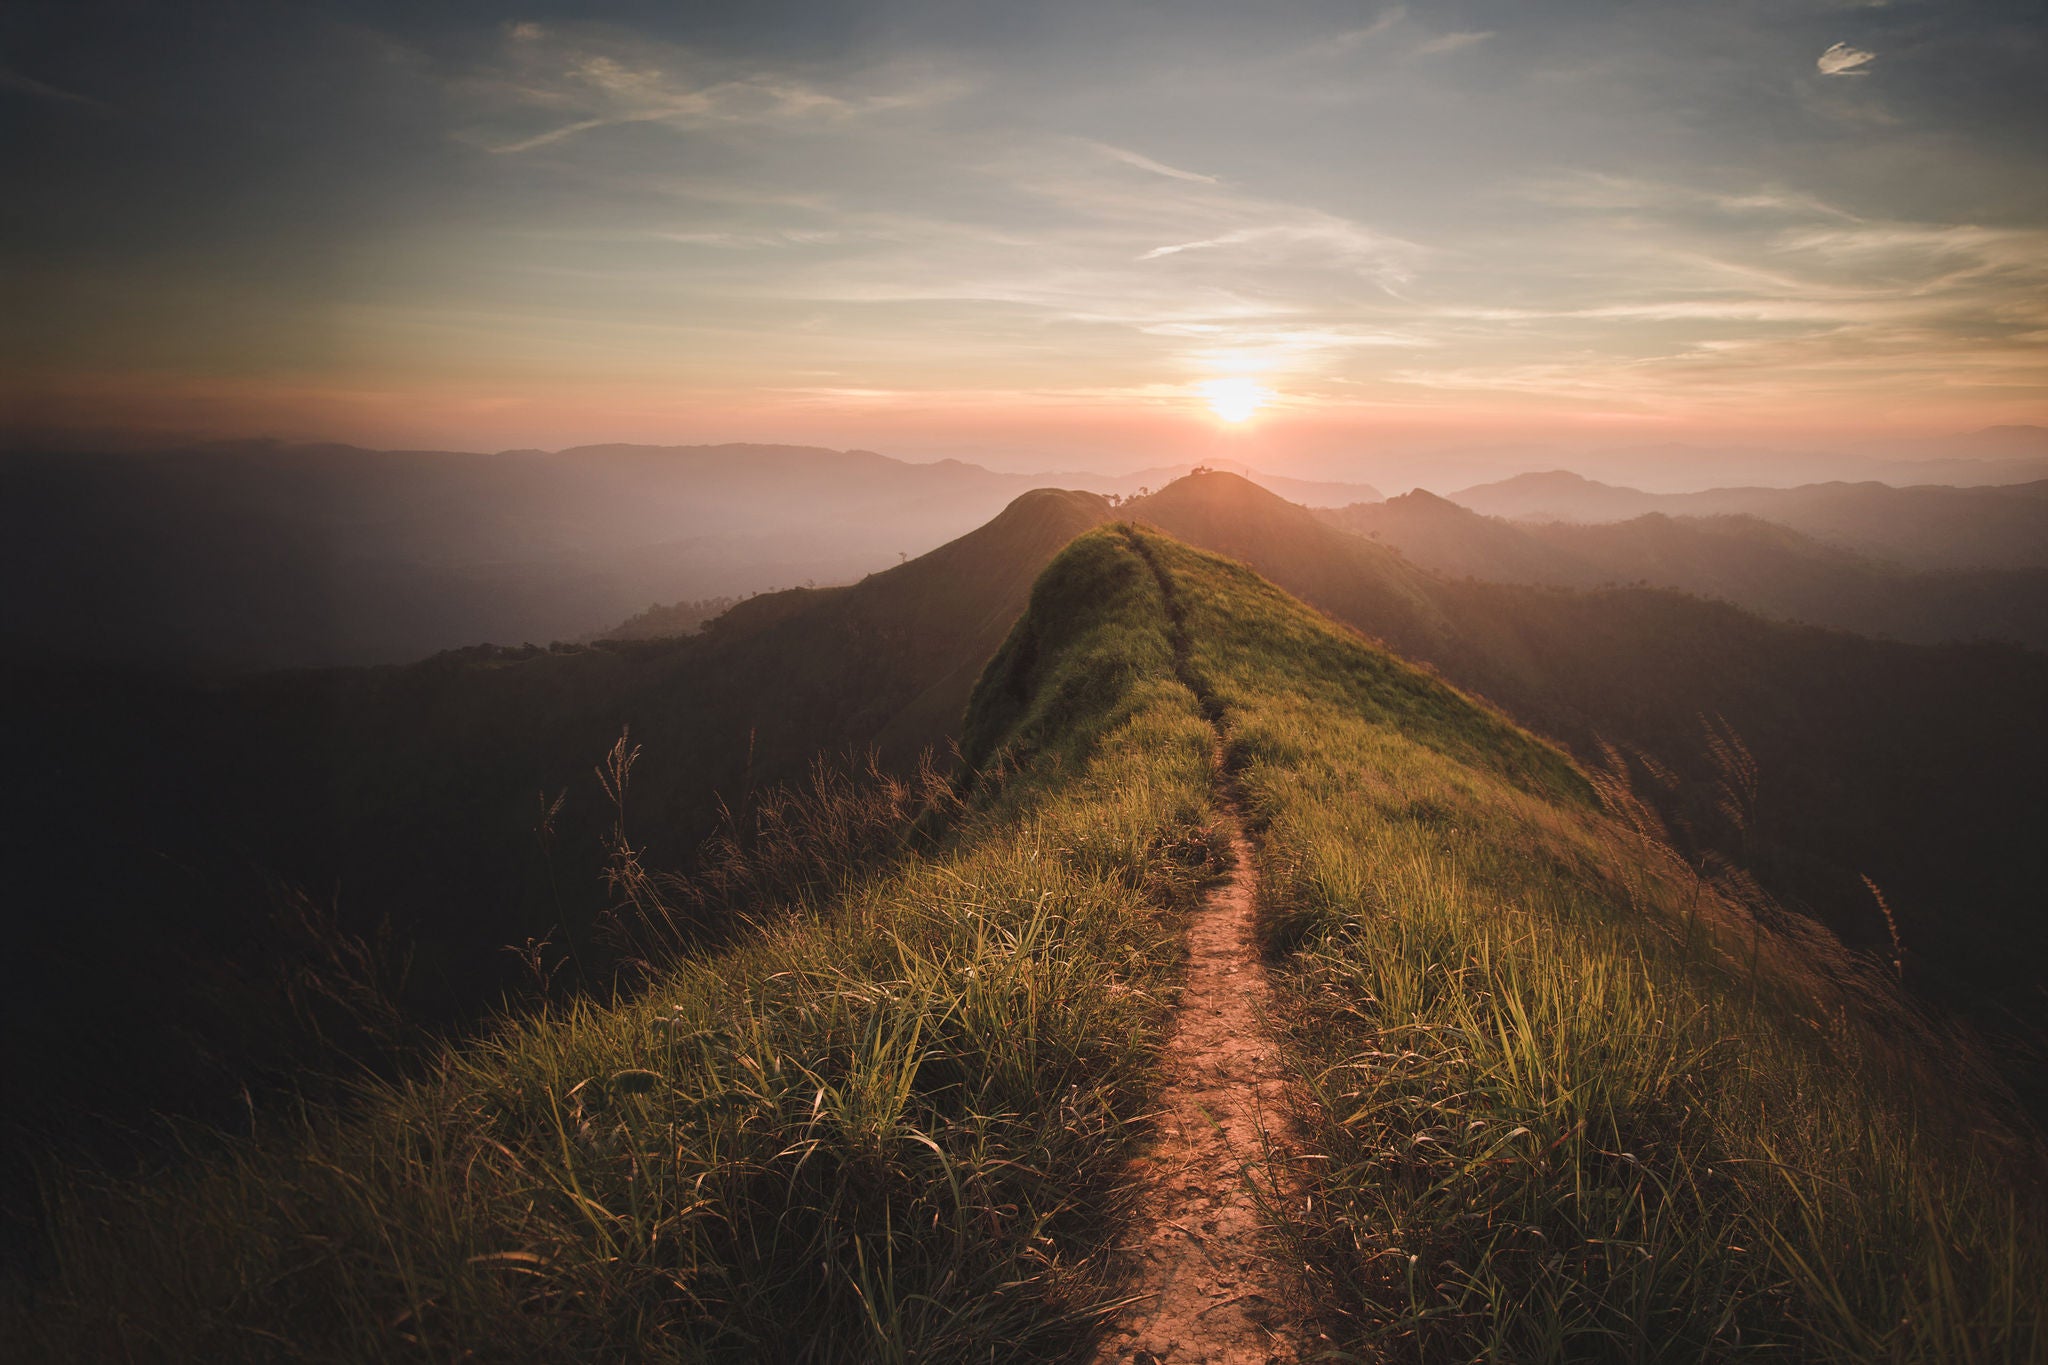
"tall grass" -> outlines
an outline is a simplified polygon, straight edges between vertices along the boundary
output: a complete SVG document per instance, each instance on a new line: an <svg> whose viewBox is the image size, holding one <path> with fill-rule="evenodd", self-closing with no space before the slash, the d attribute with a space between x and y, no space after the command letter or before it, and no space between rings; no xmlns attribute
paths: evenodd
<svg viewBox="0 0 2048 1365"><path fill-rule="evenodd" d="M1586 776L1491 712L1314 618L1245 571L1159 542L1189 623L1191 660L1219 701L1261 846L1263 922L1280 964L1283 1021L1310 1137L1309 1194L1276 1218L1327 1305L1329 1333L1356 1357L1438 1360L2038 1361L2048 1357L2048 1229L2039 1188L2040 1148L1977 1105L1965 1064L1922 1031L1885 1026L1903 1010L1872 971L1824 970L1628 825L1599 815Z"/></svg>
<svg viewBox="0 0 2048 1365"><path fill-rule="evenodd" d="M1008 719L985 721L990 774L938 837L832 867L764 854L717 890L745 919L725 950L673 960L630 998L545 1006L473 1043L445 1048L398 1083L364 1081L353 1105L268 1115L250 1136L205 1138L181 1166L140 1182L72 1176L51 1191L54 1273L14 1289L0 1332L25 1357L76 1360L974 1360L1062 1357L1086 1341L1117 1292L1104 1255L1124 1206L1118 1176L1152 1083L1151 1066L1180 960L1180 917L1215 857L1208 798L1211 731L1168 669L1157 594L1111 550L1065 586L1091 601L1086 622L1047 623L1064 647L1004 682ZM611 765L622 803L628 748ZM853 820L844 846L873 851Z"/></svg>
<svg viewBox="0 0 2048 1365"><path fill-rule="evenodd" d="M632 774L643 752L624 731L598 767L598 778L613 817L602 842L606 857L603 875L614 902L598 920L596 937L627 967L645 976L744 925L764 906L806 914L828 908L845 892L850 879L875 876L915 852L935 847L966 806L956 782L940 770L927 749L907 778L885 768L874 750L841 761L823 754L814 757L806 781L747 793L736 806L721 801L721 817L688 874L649 869L629 814Z"/></svg>

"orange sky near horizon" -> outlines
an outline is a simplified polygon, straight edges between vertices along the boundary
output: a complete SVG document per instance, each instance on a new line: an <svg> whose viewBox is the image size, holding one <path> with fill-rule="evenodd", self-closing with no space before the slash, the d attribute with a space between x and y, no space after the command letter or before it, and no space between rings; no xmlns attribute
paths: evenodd
<svg viewBox="0 0 2048 1365"><path fill-rule="evenodd" d="M1271 396L1242 422L1217 416L1199 381L1124 395L1039 393L883 393L856 395L689 395L669 386L506 389L415 384L334 386L317 377L241 381L169 376L52 379L16 393L9 407L24 427L176 438L335 441L377 448L492 450L613 443L677 445L761 442L872 449L914 460L950 456L1017 469L1107 469L1204 458L1236 458L1281 472L1327 464L1345 451L1461 445L1784 447L1853 451L1905 441L1936 441L1999 425L2048 425L2048 408L2032 402L1817 402L1795 393L1776 405L1660 404L1617 410L1507 395L1404 404L1291 394L1265 376L1254 376Z"/></svg>

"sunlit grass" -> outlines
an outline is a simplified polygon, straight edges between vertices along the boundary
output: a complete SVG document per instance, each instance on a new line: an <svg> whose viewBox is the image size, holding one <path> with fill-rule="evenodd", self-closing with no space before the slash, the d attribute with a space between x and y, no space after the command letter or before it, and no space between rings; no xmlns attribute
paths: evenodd
<svg viewBox="0 0 2048 1365"><path fill-rule="evenodd" d="M1690 1360L1747 1356L1800 1360L2001 1361L2048 1359L2048 1255L2035 1147L1978 1108L1967 1059L1945 1051L1866 972L1783 942L1707 889L1704 914L1675 860L1596 815L1586 779L1502 719L1300 610L1247 573L1160 541L1192 628L1193 664L1216 695L1261 847L1264 928L1279 958L1283 1021L1310 1135L1306 1198L1275 1218L1309 1272L1333 1336L1366 1355L1429 1360Z"/></svg>

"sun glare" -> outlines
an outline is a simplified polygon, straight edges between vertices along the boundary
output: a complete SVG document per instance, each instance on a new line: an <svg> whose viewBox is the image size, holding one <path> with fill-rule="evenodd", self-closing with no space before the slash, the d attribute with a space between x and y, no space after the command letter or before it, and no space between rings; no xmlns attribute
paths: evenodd
<svg viewBox="0 0 2048 1365"><path fill-rule="evenodd" d="M1207 404L1215 415L1225 422L1234 424L1246 421L1271 398L1271 392L1251 379L1242 377L1230 377L1206 381L1200 387Z"/></svg>

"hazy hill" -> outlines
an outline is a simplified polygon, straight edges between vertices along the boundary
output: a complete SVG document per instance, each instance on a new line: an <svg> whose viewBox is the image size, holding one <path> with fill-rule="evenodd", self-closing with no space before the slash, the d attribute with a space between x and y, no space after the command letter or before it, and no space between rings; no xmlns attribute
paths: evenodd
<svg viewBox="0 0 2048 1365"><path fill-rule="evenodd" d="M712 620L739 604L740 597L727 596L656 604L595 637L607 640L634 640L666 638L692 634L702 629Z"/></svg>
<svg viewBox="0 0 2048 1365"><path fill-rule="evenodd" d="M1924 987L1988 1019L2011 1009L2037 1029L2048 1016L2040 985L2048 959L2048 931L2034 910L2033 850L2048 809L2048 656L1999 645L1918 646L1766 621L1731 606L1661 589L1581 591L1445 579L1227 474L1189 478L1128 510L1180 539L1238 558L1311 604L1499 705L1520 722L1594 759L1600 738L1643 749L1684 777L1702 835L1757 866L1781 896L1811 908L1853 943L1880 943L1884 923L1859 878L1872 876L1891 898ZM1753 749L1762 780L1753 827L1747 836L1725 827L1711 809L1715 764L1702 716L1723 716Z"/></svg>
<svg viewBox="0 0 2048 1365"><path fill-rule="evenodd" d="M850 580L961 535L986 521L1035 481L948 461L917 466L870 453L779 446L601 447L494 455L246 445L134 455L17 455L0 459L0 565L12 587L0 602L0 651L8 657L130 660L207 668L405 661L459 645L581 639L655 603Z"/></svg>
<svg viewBox="0 0 2048 1365"><path fill-rule="evenodd" d="M1792 444L1773 448L1663 442L1655 445L1512 451L1517 465L1489 474L1467 460L1470 475L1461 479L1453 472L1433 476L1451 480L1449 484L1432 482L1427 470L1401 484L1420 483L1437 490L1551 468L1569 468L1591 479L1652 491L1683 494L1707 487L1757 486L1781 489L1820 483L1877 481L1896 487L1915 485L1976 486L2017 484L2048 478L2048 428L2005 427L1896 441L1867 441L1852 449L1814 449Z"/></svg>
<svg viewBox="0 0 2048 1365"><path fill-rule="evenodd" d="M763 882L730 940L663 962L644 990L506 1019L488 1036L423 1055L396 1081L360 1080L346 1105L313 1103L194 1148L171 1174L50 1182L49 1272L0 1292L0 1328L25 1360L465 1357L543 1362L601 1360L1095 1359L1122 1298L1140 1181L1186 1180L1143 1159L1201 881L1216 870L1225 802L1243 806L1263 939L1228 946L1230 972L1274 979L1270 1046L1294 1083L1256 1089L1218 1053L1203 1057L1276 1124L1260 1163L1306 1196L1259 1202L1295 1295L1265 1315L1277 1332L1353 1354L1401 1340L1421 1359L1743 1360L1760 1351L1819 1364L1988 1357L2041 1337L2047 1248L2033 1147L1969 1086L1967 1059L1916 1033L1888 987L1815 936L1783 937L1743 911L1718 880L1696 885L1669 848L1599 811L1594 785L1560 752L1432 676L1332 624L1245 569L1127 524L1083 535L1052 561L978 687L965 726L980 764L973 789L903 820L899 838L794 891Z"/></svg>
<svg viewBox="0 0 2048 1365"><path fill-rule="evenodd" d="M1839 478L1876 478L1891 485L1934 484L1957 486L2008 485L2038 481L2048 476L2048 426L2007 424L1946 436L1878 444L1877 449L1889 457L1870 461L1871 469L1833 474Z"/></svg>
<svg viewBox="0 0 2048 1365"><path fill-rule="evenodd" d="M459 645L579 639L654 603L851 579L937 545L986 521L1032 482L956 464L912 465L874 454L791 447L607 447L491 455L250 444L136 455L16 455L0 459L0 568L12 586L0 603L0 648L8 657L116 659L209 668L405 661Z"/></svg>
<svg viewBox="0 0 2048 1365"><path fill-rule="evenodd" d="M1656 513L1677 516L1747 515L1777 522L1816 539L1915 569L2048 567L2048 481L1993 487L1961 488L1933 485L1899 488L1877 482L1812 484L1794 488L1726 488L1694 493L1657 494L1601 483L1564 471L1519 476L1449 494L1450 500L1482 514L1520 519L1607 522Z"/></svg>
<svg viewBox="0 0 2048 1365"><path fill-rule="evenodd" d="M1584 588L1637 584L1671 588L1725 600L1769 616L1924 643L2005 638L2037 648L2048 647L2048 569L1909 571L1811 538L1782 525L1744 514L1676 517L1659 512L1613 522L1517 521L1483 515L1421 490L1384 501L1324 511L1328 523L1394 547L1416 564L1455 577Z"/></svg>
<svg viewBox="0 0 2048 1365"><path fill-rule="evenodd" d="M485 454L245 442L141 453L15 452L0 459L0 658L118 661L207 669L406 662L452 647L584 639L654 605L853 580L971 531L1046 477L999 473L950 459L917 465L871 452L770 445L671 447L616 445ZM1342 503L1378 497L1366 486L1278 482L1292 496ZM1133 493L1147 478L1078 475L1067 486Z"/></svg>

